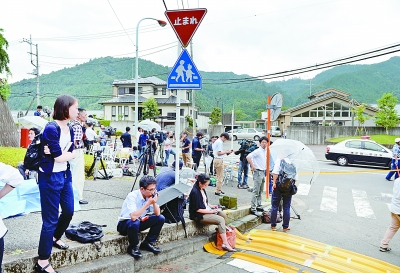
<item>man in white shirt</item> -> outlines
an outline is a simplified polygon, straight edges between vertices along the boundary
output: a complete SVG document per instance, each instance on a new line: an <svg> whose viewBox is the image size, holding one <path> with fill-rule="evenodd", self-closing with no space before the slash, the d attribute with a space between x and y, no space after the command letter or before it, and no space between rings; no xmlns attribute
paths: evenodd
<svg viewBox="0 0 400 273"><path fill-rule="evenodd" d="M160 233L165 221L164 217L160 212L160 208L157 204L158 193L156 191L156 185L157 183L154 177L146 175L141 178L139 183L140 189L130 192L127 196L122 206L117 229L120 234L128 237L129 245L127 250L128 254L136 259L140 259L142 255L139 249L139 232L150 228L150 229L146 237L140 245L140 249L150 251L156 254L160 253L162 250L154 245Z"/></svg>
<svg viewBox="0 0 400 273"><path fill-rule="evenodd" d="M389 243L400 227L400 178L396 178L394 182L393 189L393 194L391 204L389 210L390 208L391 216L391 223L384 236L381 242L379 250L382 252L387 252L391 250L391 248L389 248Z"/></svg>
<svg viewBox="0 0 400 273"><path fill-rule="evenodd" d="M93 145L94 141L95 143L96 138L98 138L97 134L94 132L93 127L93 123L89 122L87 122L86 125L87 125L85 134L87 139L89 143L89 145Z"/></svg>
<svg viewBox="0 0 400 273"><path fill-rule="evenodd" d="M212 146L214 157L214 167L217 174L217 179L216 190L215 195L220 195L225 193L223 192L222 191L222 186L224 175L224 168L223 159L225 155L229 155L232 151L233 150L227 150L223 151L223 142L230 139L229 138L229 134L225 132L220 135L220 138L217 139Z"/></svg>
<svg viewBox="0 0 400 273"><path fill-rule="evenodd" d="M266 172L266 154L267 150L268 138L264 136L259 139L260 147L255 150L249 154L246 158L248 162L253 173L253 180L254 186L252 191L251 208L251 213L257 216L261 216L261 212L265 211L264 210L261 203L262 199L261 195L264 187ZM271 157L270 164L270 171L273 166L273 162Z"/></svg>

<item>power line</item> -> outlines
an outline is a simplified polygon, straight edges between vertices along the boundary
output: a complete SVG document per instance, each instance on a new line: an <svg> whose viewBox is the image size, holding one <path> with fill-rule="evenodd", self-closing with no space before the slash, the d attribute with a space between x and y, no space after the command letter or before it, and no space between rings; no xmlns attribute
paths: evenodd
<svg viewBox="0 0 400 273"><path fill-rule="evenodd" d="M130 37L122 24L122 23L118 17L110 2L108 1L110 0L107 0L111 8L120 24L126 34L133 45L133 46L137 47L136 46Z"/></svg>

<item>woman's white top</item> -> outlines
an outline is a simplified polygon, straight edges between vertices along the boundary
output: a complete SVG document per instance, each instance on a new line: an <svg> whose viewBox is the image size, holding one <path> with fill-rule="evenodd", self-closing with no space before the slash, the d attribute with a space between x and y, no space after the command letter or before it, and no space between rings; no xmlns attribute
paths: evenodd
<svg viewBox="0 0 400 273"><path fill-rule="evenodd" d="M21 184L24 180L24 179L20 173L17 169L13 167L0 162L0 181L10 185L10 186L15 187ZM2 218L0 215L0 238L1 238L7 233L7 229L2 220Z"/></svg>
<svg viewBox="0 0 400 273"><path fill-rule="evenodd" d="M61 129L60 140L60 146L63 151L67 145L71 142L71 138L70 131L69 128L67 133L64 133ZM58 172L65 171L67 168L67 161L59 163L55 162L54 163L53 172Z"/></svg>

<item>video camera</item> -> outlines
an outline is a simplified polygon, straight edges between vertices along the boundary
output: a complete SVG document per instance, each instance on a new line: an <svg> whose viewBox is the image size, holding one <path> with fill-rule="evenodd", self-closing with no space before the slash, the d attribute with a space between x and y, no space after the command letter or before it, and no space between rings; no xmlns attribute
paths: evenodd
<svg viewBox="0 0 400 273"><path fill-rule="evenodd" d="M46 105L43 109L43 112L48 116L46 117L50 117L51 113L52 113L53 109L47 106Z"/></svg>
<svg viewBox="0 0 400 273"><path fill-rule="evenodd" d="M251 140L250 140L245 139L241 140L237 143L240 145L240 149L243 150L245 150L246 153L250 153L256 149L258 148L257 143L255 141Z"/></svg>
<svg viewBox="0 0 400 273"><path fill-rule="evenodd" d="M158 131L157 133L156 131L155 137L158 141L159 144L163 143L167 138L166 133L162 132L163 131Z"/></svg>
<svg viewBox="0 0 400 273"><path fill-rule="evenodd" d="M110 126L106 126L108 127L105 127L104 131L107 136L110 137L116 133L117 128L114 128Z"/></svg>

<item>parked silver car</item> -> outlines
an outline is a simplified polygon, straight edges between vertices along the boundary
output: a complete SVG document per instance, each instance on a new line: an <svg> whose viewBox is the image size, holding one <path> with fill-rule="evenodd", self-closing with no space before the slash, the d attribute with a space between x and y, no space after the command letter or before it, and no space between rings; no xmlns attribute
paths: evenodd
<svg viewBox="0 0 400 273"><path fill-rule="evenodd" d="M251 128L243 128L245 129L241 129L236 132L234 132L231 134L234 141L238 139L253 139L256 141L257 141L263 136L265 136L265 132L261 129Z"/></svg>

